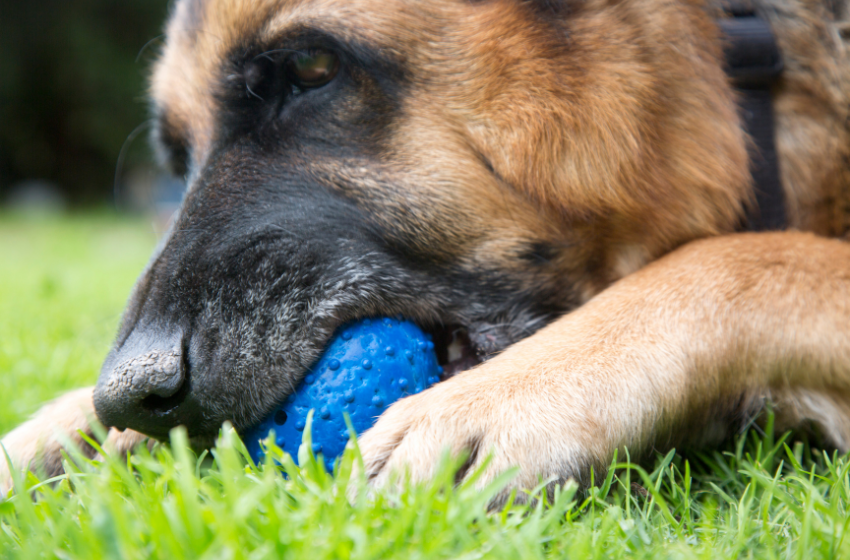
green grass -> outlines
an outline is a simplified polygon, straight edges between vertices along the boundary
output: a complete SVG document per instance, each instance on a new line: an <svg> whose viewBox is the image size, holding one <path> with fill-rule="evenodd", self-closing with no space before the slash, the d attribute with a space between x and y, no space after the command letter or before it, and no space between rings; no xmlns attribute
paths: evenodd
<svg viewBox="0 0 850 560"><path fill-rule="evenodd" d="M93 384L117 328L121 311L133 284L157 242L149 222L123 219L107 214L62 218L0 215L0 394L5 395L5 406L0 407L0 433L4 433L37 409L41 403L71 388Z"/></svg>
<svg viewBox="0 0 850 560"><path fill-rule="evenodd" d="M513 506L498 512L486 511L495 486L480 492L469 484L453 488L452 464L445 465L435 483L367 496L362 481L346 476L357 454L347 455L335 477L327 475L307 456L300 470L276 448L269 450L284 466L252 465L232 432L224 430L219 447L200 459L187 449L183 432L175 432L173 445L134 455L129 461L110 459L101 464L77 458L67 463L69 474L45 484L32 475L18 480L15 495L0 504L0 558L252 558L382 558L654 558L849 558L850 459L771 436L750 434L729 447L686 459L673 453L658 458L651 473L626 463L586 494L567 486L548 506ZM99 215L45 222L0 216L0 377L7 403L0 412L0 429L6 430L32 412L41 401L67 389L93 382L130 288L155 241L148 224ZM352 503L347 497L351 484L359 498Z"/></svg>

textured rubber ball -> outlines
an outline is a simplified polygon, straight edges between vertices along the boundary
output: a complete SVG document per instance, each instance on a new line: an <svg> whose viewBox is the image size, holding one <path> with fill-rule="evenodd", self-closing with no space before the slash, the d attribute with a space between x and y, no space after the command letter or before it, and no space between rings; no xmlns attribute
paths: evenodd
<svg viewBox="0 0 850 560"><path fill-rule="evenodd" d="M367 319L345 325L336 332L323 355L292 394L270 412L266 419L243 433L243 439L252 458L259 462L264 456L259 442L274 431L276 444L296 460L309 411L315 410L312 425L313 451L326 457L325 467L331 470L336 459L342 454L349 439L343 413L347 412L357 433L361 434L373 425L386 408L402 397L420 392L439 380L440 369L430 337L410 321L385 318L378 320Z"/></svg>

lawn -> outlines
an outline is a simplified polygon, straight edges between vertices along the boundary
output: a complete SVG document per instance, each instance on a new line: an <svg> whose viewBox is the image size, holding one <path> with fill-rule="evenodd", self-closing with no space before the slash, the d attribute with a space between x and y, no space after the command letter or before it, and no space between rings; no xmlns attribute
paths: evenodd
<svg viewBox="0 0 850 560"><path fill-rule="evenodd" d="M660 455L648 472L624 463L587 493L569 486L557 493L551 505L515 506L489 513L486 505L496 488L454 487L450 464L434 483L370 495L362 491L353 503L346 497L350 484L360 489L362 481L345 476L356 456L350 452L335 477L327 475L305 456L303 470L271 448L284 467L249 464L235 435L225 429L217 449L198 458L185 446L185 436L177 430L171 447L161 446L123 461L111 458L102 464L78 459L68 463L69 475L44 484L31 475L18 481L15 495L0 503L0 558L253 558L405 558L712 558L850 558L850 542L845 538L850 520L850 460L777 435L748 433L726 447L697 456ZM148 222L100 214L48 220L0 215L0 388L7 397L0 411L0 431L5 432L35 410L41 402L68 389L93 383L133 282L157 241Z"/></svg>

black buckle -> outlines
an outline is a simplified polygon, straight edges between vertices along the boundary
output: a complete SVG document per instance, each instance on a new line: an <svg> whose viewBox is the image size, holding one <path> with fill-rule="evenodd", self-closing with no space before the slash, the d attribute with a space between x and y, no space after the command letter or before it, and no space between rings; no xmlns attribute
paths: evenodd
<svg viewBox="0 0 850 560"><path fill-rule="evenodd" d="M768 88L783 71L783 60L774 36L768 23L749 8L734 4L726 8L730 17L719 19L718 23L727 40L724 51L728 74L737 88Z"/></svg>

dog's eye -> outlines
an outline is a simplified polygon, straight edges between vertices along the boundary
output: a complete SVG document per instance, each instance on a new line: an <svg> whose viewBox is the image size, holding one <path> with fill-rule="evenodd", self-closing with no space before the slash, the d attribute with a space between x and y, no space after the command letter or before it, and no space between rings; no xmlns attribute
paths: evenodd
<svg viewBox="0 0 850 560"><path fill-rule="evenodd" d="M288 72L293 84L302 89L317 88L329 83L337 74L340 66L338 57L334 54L323 50L313 50L293 55L288 62Z"/></svg>

